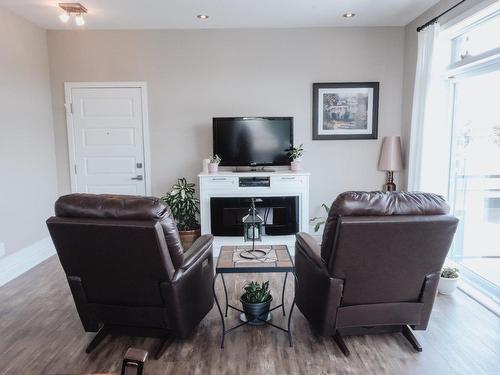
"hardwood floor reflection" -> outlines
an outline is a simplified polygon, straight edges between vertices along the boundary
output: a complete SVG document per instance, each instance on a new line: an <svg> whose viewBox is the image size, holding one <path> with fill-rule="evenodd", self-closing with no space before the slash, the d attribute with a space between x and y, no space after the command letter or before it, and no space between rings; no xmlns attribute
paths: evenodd
<svg viewBox="0 0 500 375"><path fill-rule="evenodd" d="M147 361L147 374L372 374L500 374L500 319L458 291L454 296L437 296L428 330L414 332L423 347L423 353L415 353L401 334L347 337L346 342L351 352L351 357L345 358L331 339L316 335L296 308L292 321L294 348L289 348L286 334L269 327L245 327L228 335L224 350L219 349L221 325L215 306L189 339L173 341L161 359ZM122 357L129 346L152 351L157 343L156 339L110 336L90 355L85 354L85 347L93 335L83 332L64 274L57 258L53 257L34 269L0 288L0 374L70 374L108 372L119 372ZM270 279L275 298L279 298L283 274L226 276L227 286L232 303L236 304L245 281ZM290 277L287 287L287 303L291 302L293 285ZM277 313L272 317L276 324L285 324L284 318ZM234 311L230 324L236 323L237 315Z"/></svg>

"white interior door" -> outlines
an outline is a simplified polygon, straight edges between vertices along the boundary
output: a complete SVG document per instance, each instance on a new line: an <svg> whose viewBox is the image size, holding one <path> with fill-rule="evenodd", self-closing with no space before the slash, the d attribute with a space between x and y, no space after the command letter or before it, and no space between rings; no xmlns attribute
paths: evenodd
<svg viewBox="0 0 500 375"><path fill-rule="evenodd" d="M142 87L70 87L70 113L68 125L70 148L70 158L75 166L72 172L72 187L75 192L143 195L147 194L146 177L145 137L144 110Z"/></svg>

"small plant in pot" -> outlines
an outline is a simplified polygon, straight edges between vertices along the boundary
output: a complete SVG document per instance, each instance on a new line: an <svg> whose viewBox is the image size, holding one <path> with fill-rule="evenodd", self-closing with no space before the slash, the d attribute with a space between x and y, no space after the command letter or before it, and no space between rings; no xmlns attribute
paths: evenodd
<svg viewBox="0 0 500 375"><path fill-rule="evenodd" d="M458 268L445 267L442 271L440 277L438 288L439 293L446 295L452 294L455 290L457 286L460 277Z"/></svg>
<svg viewBox="0 0 500 375"><path fill-rule="evenodd" d="M261 284L253 281L248 283L244 286L245 293L241 296L240 300L242 304L245 317L249 324L256 325L266 324L261 320L267 320L272 300L271 294L269 290L269 281L264 282Z"/></svg>
<svg viewBox="0 0 500 375"><path fill-rule="evenodd" d="M216 154L210 158L210 161L208 165L208 170L210 174L214 174L218 172L218 168L220 161L221 163L221 158Z"/></svg>
<svg viewBox="0 0 500 375"><path fill-rule="evenodd" d="M292 147L286 151L288 151L288 156L291 160L291 170L294 171L299 171L302 169L301 164L301 159L304 153L303 144L301 144L297 147Z"/></svg>
<svg viewBox="0 0 500 375"><path fill-rule="evenodd" d="M201 234L199 225L196 216L199 212L199 201L195 196L195 184L187 182L186 178L179 178L176 184L172 185L172 190L165 195L162 199L170 208L173 216L176 222L182 244L185 250L189 249L193 243Z"/></svg>

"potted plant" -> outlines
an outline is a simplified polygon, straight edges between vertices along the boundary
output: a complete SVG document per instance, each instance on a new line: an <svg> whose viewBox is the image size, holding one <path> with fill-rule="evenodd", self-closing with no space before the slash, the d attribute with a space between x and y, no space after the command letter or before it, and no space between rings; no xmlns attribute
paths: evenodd
<svg viewBox="0 0 500 375"><path fill-rule="evenodd" d="M264 282L261 284L251 281L244 286L245 293L240 298L246 318L249 324L256 325L264 324L263 320L267 320L272 300L272 297L269 290L269 281ZM263 319L261 321L257 318Z"/></svg>
<svg viewBox="0 0 500 375"><path fill-rule="evenodd" d="M445 267L442 271L440 277L438 288L439 293L443 294L448 295L452 294L455 290L457 286L459 278L460 278L459 274L459 270L457 268Z"/></svg>
<svg viewBox="0 0 500 375"><path fill-rule="evenodd" d="M324 202L321 206L326 212L326 217L312 217L314 218L310 219L310 222L315 224L314 229L315 232L318 232L321 226L325 223L330 211L330 207L328 207Z"/></svg>
<svg viewBox="0 0 500 375"><path fill-rule="evenodd" d="M221 163L221 158L216 154L210 158L210 161L208 165L208 170L210 174L215 174L218 172L218 168L220 161Z"/></svg>
<svg viewBox="0 0 500 375"><path fill-rule="evenodd" d="M291 147L288 151L288 156L291 160L291 170L295 172L296 171L300 171L301 169L301 159L303 155L304 151L303 148L303 144L299 144L301 145L297 147Z"/></svg>
<svg viewBox="0 0 500 375"><path fill-rule="evenodd" d="M186 178L179 178L176 184L172 185L172 190L165 195L162 199L170 208L176 222L182 244L184 249L189 249L194 241L201 235L200 228L196 216L199 212L199 201L195 196L195 184L187 182Z"/></svg>

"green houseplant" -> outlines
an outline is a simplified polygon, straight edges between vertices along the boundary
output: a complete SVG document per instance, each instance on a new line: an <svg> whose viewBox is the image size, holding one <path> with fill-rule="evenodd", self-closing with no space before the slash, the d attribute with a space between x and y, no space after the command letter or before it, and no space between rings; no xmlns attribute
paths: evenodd
<svg viewBox="0 0 500 375"><path fill-rule="evenodd" d="M455 290L457 286L460 277L458 268L446 267L442 269L438 286L439 293L443 294L448 295L452 294Z"/></svg>
<svg viewBox="0 0 500 375"><path fill-rule="evenodd" d="M294 171L300 171L301 169L301 159L304 153L303 144L301 144L297 147L291 147L291 148L287 150L288 156L291 160L291 170Z"/></svg>
<svg viewBox="0 0 500 375"><path fill-rule="evenodd" d="M263 282L262 284L253 281L248 283L244 287L245 292L244 292L240 299L245 313L245 316L249 324L256 325L264 324L263 320L267 320L272 300L272 296L269 290L269 281Z"/></svg>
<svg viewBox="0 0 500 375"><path fill-rule="evenodd" d="M328 207L324 202L321 206L326 212L326 217L315 217L311 219L310 220L311 223L314 223L314 231L317 232L318 232L321 226L324 225L328 216L330 211L330 207Z"/></svg>
<svg viewBox="0 0 500 375"><path fill-rule="evenodd" d="M179 178L176 184L173 185L171 191L165 194L165 196L161 198L170 208L177 225L182 244L185 249L189 249L194 241L201 235L197 217L198 212L199 214L199 201L195 196L195 183L190 183L184 178Z"/></svg>

